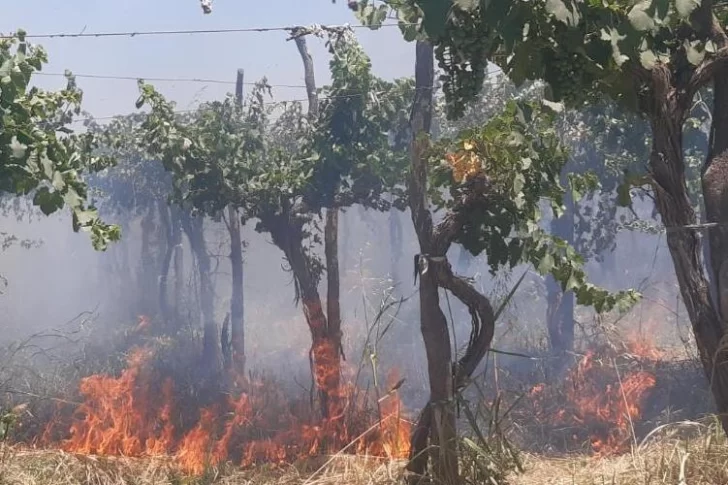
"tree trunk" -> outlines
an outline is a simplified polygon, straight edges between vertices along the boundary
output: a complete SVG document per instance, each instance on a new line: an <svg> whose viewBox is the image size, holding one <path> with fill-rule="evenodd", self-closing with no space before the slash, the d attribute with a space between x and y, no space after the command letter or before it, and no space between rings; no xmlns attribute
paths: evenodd
<svg viewBox="0 0 728 485"><path fill-rule="evenodd" d="M546 317L550 348L553 354L559 356L557 368L557 376L561 371L566 362L565 353L574 350L574 318L575 300L573 292L563 292L561 285L549 274L546 279L547 301L547 313ZM571 192L567 191L565 198L565 211L561 218L554 218L551 224L551 234L564 240L573 246L574 239L575 204Z"/></svg>
<svg viewBox="0 0 728 485"><path fill-rule="evenodd" d="M231 334L232 362L236 372L243 373L245 366L245 343L244 320L244 295L243 284L244 266L242 252L242 244L240 222L238 212L230 205L228 209L229 223L228 227L230 236L231 246L231 251L230 256L232 268L231 324Z"/></svg>
<svg viewBox="0 0 728 485"><path fill-rule="evenodd" d="M183 226L189 240L191 248L197 262L200 291L200 313L203 324L203 352L202 356L203 368L207 371L218 371L221 361L221 352L218 328L214 316L214 290L211 273L211 261L207 249L203 229L203 216L193 216L186 211L183 215Z"/></svg>
<svg viewBox="0 0 728 485"><path fill-rule="evenodd" d="M314 118L318 116L319 103L316 89L315 72L312 58L308 50L306 40L304 36L296 36L294 39L304 66L304 80L306 88L308 101L309 101L308 110L309 116Z"/></svg>
<svg viewBox="0 0 728 485"><path fill-rule="evenodd" d="M320 412L323 418L339 417L340 413L340 379L341 371L340 366L341 336L340 329L336 332L331 331L318 289L320 278L312 257L304 247L303 224L296 216L292 216L289 209L284 209L282 214L263 218L263 224L270 232L273 241L284 253L294 277L297 301L301 300L305 318L311 334L312 340L310 355L315 386L318 391Z"/></svg>
<svg viewBox="0 0 728 485"><path fill-rule="evenodd" d="M420 297L420 329L425 345L430 391L428 409L430 428L429 438L432 449L430 455L432 461L434 477L437 483L452 484L459 483L456 441L456 427L451 342L446 318L439 304L439 292L434 272L422 273L419 289Z"/></svg>
<svg viewBox="0 0 728 485"><path fill-rule="evenodd" d="M159 277L158 288L159 310L164 324L165 330L169 328L173 318L170 311L168 297L168 286L171 264L175 248L174 238L172 230L172 219L170 213L170 208L166 201L162 200L157 202L165 237L166 244Z"/></svg>
<svg viewBox="0 0 728 485"><path fill-rule="evenodd" d="M403 255L402 225L399 211L391 207L388 215L389 219L390 258L390 276L393 285L399 292L402 283L399 271L399 265L402 259Z"/></svg>
<svg viewBox="0 0 728 485"><path fill-rule="evenodd" d="M728 244L726 238L728 179L728 73L725 67L713 63L714 104L708 157L703 168L702 181L706 220L720 225L709 228L707 255L708 274L716 287L711 297L711 288L701 257L701 241L695 226L697 218L687 192L682 142L682 128L693 102L693 90L675 86L673 76L668 67L659 64L649 72L652 97L648 106L652 128L653 144L650 162L656 204L667 233L667 241L683 300L691 322L702 365L709 382L723 429L728 434L728 357L724 343L726 307L728 302L728 295L725 283L728 270ZM705 0L691 14L691 21L701 35L712 40L721 51L728 45L728 37L713 14L713 1ZM711 71L703 65L692 74L689 85L700 86L703 81L701 74Z"/></svg>
<svg viewBox="0 0 728 485"><path fill-rule="evenodd" d="M327 309L328 331L329 337L337 350L337 361L343 355L341 321L340 296L340 284L338 246L338 235L339 213L338 209L331 208L326 210L326 221L324 231L324 236L327 282ZM337 362L336 368L341 367Z"/></svg>
<svg viewBox="0 0 728 485"><path fill-rule="evenodd" d="M327 311L328 317L324 314L320 296L318 292L319 275L315 273L312 257L304 250L301 222L293 222L294 214L288 213L282 218L283 224L279 224L278 240L284 244L278 244L285 253L298 284L306 318L312 337L311 355L314 368L314 379L319 392L321 414L325 418L335 418L341 414L340 383L342 347L342 339L339 294L338 237L338 207L327 208L324 233L327 280ZM304 77L308 101L308 115L313 120L317 119L319 114L319 102L316 89L315 74L312 58L308 50L305 35L293 35L304 67Z"/></svg>
<svg viewBox="0 0 728 485"><path fill-rule="evenodd" d="M701 332L704 337L699 338L696 329L696 340L699 347L705 347L704 353L710 358L710 362L704 362L704 366L710 364L709 378L712 382L713 393L724 430L728 433L728 370L726 349L719 348L720 342L725 335L728 312L728 70L724 69L717 73L714 79L714 98L708 156L704 167L702 180L705 215L707 222L720 224L709 229L707 265L709 269L708 279L705 283L709 291L705 299L713 302L713 312L702 311L705 321L700 327L708 327Z"/></svg>
<svg viewBox="0 0 728 485"><path fill-rule="evenodd" d="M172 231L174 246L174 256L175 292L174 300L175 304L174 317L177 321L175 323L175 330L181 326L181 318L184 313L183 308L185 304L185 282L184 259L184 251L182 235L182 220L181 209L173 204L170 208L172 219Z"/></svg>
<svg viewBox="0 0 728 485"><path fill-rule="evenodd" d="M141 223L141 240L139 278L138 288L141 290L140 299L141 306L140 310L142 314L150 316L156 313L156 308L155 287L157 286L158 272L155 268L153 250L152 237L156 227L154 220L155 208L153 205L146 212L142 218Z"/></svg>
<svg viewBox="0 0 728 485"><path fill-rule="evenodd" d="M560 285L550 274L546 279L547 301L547 327L551 352L562 357L565 352L574 350L574 296L572 292L563 292Z"/></svg>
<svg viewBox="0 0 728 485"><path fill-rule="evenodd" d="M708 282L705 276L700 256L700 240L696 231L687 227L696 224L696 215L686 190L682 144L682 119L671 110L666 109L667 113L662 112L652 117L653 147L650 163L654 176L654 187L656 203L667 231L667 242L673 262L682 297L691 321L701 361L710 384L724 430L728 431L728 370L725 351L719 348L724 334L723 323L711 300ZM709 220L722 217L714 211L721 196L721 188L725 186L727 180L724 176L714 177L721 165L709 166L703 178L706 203L706 214ZM720 248L711 248L711 260L719 261Z"/></svg>
<svg viewBox="0 0 728 485"><path fill-rule="evenodd" d="M450 338L446 318L440 307L438 287L434 271L421 271L419 288L421 332L426 350L430 391L430 399L414 431L412 438L411 459L407 469L417 477L426 474L427 462L426 440L422 436L429 435L431 450L429 454L432 461L434 478L437 483L453 485L459 482L452 359ZM411 165L411 178L408 191L413 223L417 234L421 254L419 261L426 255L443 257L445 254L433 254L433 225L427 199L427 159L425 155L432 117L432 90L434 79L433 50L432 45L426 42L418 41L416 46L415 95L410 122L412 137L410 149Z"/></svg>

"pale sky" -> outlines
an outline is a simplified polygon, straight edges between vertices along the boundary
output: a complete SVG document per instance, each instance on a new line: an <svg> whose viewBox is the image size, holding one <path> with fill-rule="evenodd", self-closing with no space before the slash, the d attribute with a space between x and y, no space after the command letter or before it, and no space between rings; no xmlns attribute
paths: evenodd
<svg viewBox="0 0 728 485"><path fill-rule="evenodd" d="M62 73L66 68L77 74L144 77L199 78L234 81L237 68L244 68L246 82L254 82L267 75L276 100L305 99L305 89L276 87L275 84L303 85L302 65L294 44L286 41L286 32L268 32L126 37L31 39L47 49L50 61L43 72ZM126 31L228 29L320 24L359 24L344 0L288 0L251 1L247 0L214 0L212 15L203 15L198 0L66 0L28 0L13 2L4 0L0 32L7 33L22 27L30 34ZM414 67L414 46L403 41L398 28L384 28L377 31L357 29L355 33L372 59L375 74L387 78L413 75ZM135 81L79 78L77 83L84 91L84 109L99 117L132 112L138 94ZM178 109L186 109L201 101L217 99L234 90L234 85L195 83L153 82L168 98L178 102ZM317 82L320 86L328 81L327 56L322 40L310 39L309 44L316 66ZM47 88L60 88L66 83L62 77L37 76L34 83Z"/></svg>

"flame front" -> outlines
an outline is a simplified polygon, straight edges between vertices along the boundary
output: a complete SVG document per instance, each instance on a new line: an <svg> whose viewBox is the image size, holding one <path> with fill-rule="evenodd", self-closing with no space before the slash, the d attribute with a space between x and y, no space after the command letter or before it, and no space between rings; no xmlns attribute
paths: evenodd
<svg viewBox="0 0 728 485"><path fill-rule="evenodd" d="M634 433L634 424L641 418L645 401L656 384L656 378L652 373L640 370L628 372L621 376L614 358L607 355L607 351L599 352L589 351L579 361L575 367L570 370L566 377L561 398L565 398L566 404L553 411L547 407L549 403L557 400L552 388L542 383L533 387L528 395L535 409L537 418L540 422L571 429L587 431L591 448L594 453L603 456L628 452ZM629 354L641 360L657 360L662 354L657 350L642 341L633 340L627 344ZM571 435L572 441L580 440L578 433ZM602 363L602 358L608 362Z"/></svg>
<svg viewBox="0 0 728 485"><path fill-rule="evenodd" d="M73 453L137 457L157 455L172 455L184 471L199 475L208 466L229 462L245 467L260 463L286 463L308 456L337 452L346 447L347 451L389 458L406 458L409 453L410 423L402 417L402 404L396 391L390 392L381 401L378 415L366 409L364 398L350 386L340 386L341 408L338 414L328 419L316 419L304 402L298 402L285 395L279 386L261 379L245 383L246 392L235 396L223 394L211 404L198 410L185 409L186 402L180 395L173 379L162 377L153 364L153 350L142 348L129 353L126 368L118 377L95 375L82 379L79 390L83 399L69 418L56 417L46 428L39 441L46 446L56 446ZM392 387L397 380L395 372L388 377ZM60 432L62 439L55 438Z"/></svg>

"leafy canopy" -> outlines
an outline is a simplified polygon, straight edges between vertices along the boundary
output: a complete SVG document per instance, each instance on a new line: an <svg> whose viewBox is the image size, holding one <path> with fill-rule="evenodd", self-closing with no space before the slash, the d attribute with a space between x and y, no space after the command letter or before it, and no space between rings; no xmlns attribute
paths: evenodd
<svg viewBox="0 0 728 485"><path fill-rule="evenodd" d="M405 150L393 149L407 119L408 99L413 86L410 80L383 81L371 73L371 62L348 30L328 32L332 84L321 89L322 100L318 116L310 118L299 103L287 103L274 121L270 120L276 105L265 103L271 93L266 81L259 82L244 105L229 97L224 101L205 104L193 114L183 117L175 114L174 106L150 85L141 81L138 106L150 105L151 112L142 126L142 139L152 154L159 157L174 177L177 197L209 213L216 213L229 204L236 205L247 218L266 218L296 204L314 214L324 207L344 207L359 203L376 208L382 208L382 194L397 190L397 184L403 182L403 172L407 160Z"/></svg>
<svg viewBox="0 0 728 485"><path fill-rule="evenodd" d="M475 1L461 0L414 0L405 7L401 0L385 0L382 7L407 12L407 19L421 22L423 32L433 44L442 73L443 88L448 101L448 116L461 117L466 103L474 98L482 87L488 62L495 62L518 85L529 79L543 79L549 84L552 98L578 106L593 99L594 95L607 94L634 110L645 112L654 108L645 103L644 93L649 89L649 72L657 65L668 66L681 88L695 91L707 82L708 75L690 80L692 74L718 55L719 47L712 25L712 14L723 15L716 7L713 12L700 9L701 2L693 0L537 0L528 2L504 0ZM371 16L363 19L371 24L379 19ZM362 0L360 10L369 2Z"/></svg>
<svg viewBox="0 0 728 485"><path fill-rule="evenodd" d="M111 158L94 155L98 141L92 133L76 134L68 126L74 115L80 113L82 94L75 84L74 78L69 74L67 88L57 92L48 92L29 85L33 73L40 70L48 58L43 48L26 44L24 32L20 31L16 37L0 39L0 153L0 192L17 196L33 195L33 202L44 214L49 215L66 206L71 210L74 230L90 232L94 249L104 250L109 242L118 240L121 234L119 226L105 224L99 218L97 210L88 203L88 188L80 174L85 171L97 171L112 164Z"/></svg>
<svg viewBox="0 0 728 485"><path fill-rule="evenodd" d="M505 266L512 268L521 263L532 264L541 275L552 274L564 290L573 290L579 304L593 306L598 311L629 307L638 296L632 290L612 294L588 282L583 268L584 260L565 240L547 234L540 226L544 198L550 202L550 210L557 218L563 211L563 201L566 191L583 192L596 189L597 181L593 174L573 175L565 187L559 179L567 159L567 153L557 135L554 125L555 112L537 102L518 102L513 100L506 103L503 111L486 123L476 128L461 131L456 137L439 140L432 148L430 159L431 165L429 187L431 200L438 210L444 209L457 216L459 224L453 240L475 255L485 251L492 273Z"/></svg>
<svg viewBox="0 0 728 485"><path fill-rule="evenodd" d="M230 97L223 101L205 104L192 114L181 116L175 113L174 106L150 85L140 81L139 107L147 104L152 110L140 128L140 138L152 156L160 160L173 177L176 199L188 203L210 215L218 215L225 206L233 205L246 220L257 219L256 230L271 233L274 241L287 253L299 245L312 279L320 277L324 267L308 246L321 241L317 223L323 208L359 205L384 210L390 207L392 194L401 204L407 160L404 139L412 88L411 80L383 81L372 74L370 61L348 29L306 29L304 33L325 36L330 54L331 85L319 90L321 102L317 113L305 113L301 103L266 103L271 89L264 80L258 84L244 104Z"/></svg>
<svg viewBox="0 0 728 485"><path fill-rule="evenodd" d="M100 151L114 158L116 164L90 176L88 182L97 196L100 211L105 214L114 214L115 218L137 216L147 212L160 202L166 202L171 192L171 177L159 161L151 161L142 141L138 137L139 127L144 120L144 114L137 113L129 115L116 117L106 125L99 125L92 120L87 123L87 130L99 136Z"/></svg>
<svg viewBox="0 0 728 485"><path fill-rule="evenodd" d="M263 99L265 91L270 89L265 80L257 84L248 103L244 105L230 96L224 100L204 104L193 113L177 114L173 103L168 101L151 85L139 80L140 96L136 106L150 105L151 110L139 128L137 137L145 146L150 157L160 160L168 173L172 174L173 190L172 197L176 202L187 204L209 215L218 216L230 203L243 208L243 186L257 168L261 157L266 153L263 135L268 121Z"/></svg>

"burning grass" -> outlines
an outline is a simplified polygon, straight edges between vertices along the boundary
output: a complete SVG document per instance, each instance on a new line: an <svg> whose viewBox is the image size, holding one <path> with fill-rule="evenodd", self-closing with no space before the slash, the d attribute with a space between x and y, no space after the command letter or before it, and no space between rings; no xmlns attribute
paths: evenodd
<svg viewBox="0 0 728 485"><path fill-rule="evenodd" d="M538 366L524 369L518 374L500 373L500 385L508 390L506 394L514 404L509 419L513 424L511 435L520 446L533 454L586 453L600 458L625 454L655 427L678 420L693 419L711 412L709 405L711 401L701 368L694 361L681 358L674 352L658 348L644 338L634 335L615 344L605 340L593 343L580 355L574 356L572 365L554 376L548 374L551 369Z"/></svg>
<svg viewBox="0 0 728 485"><path fill-rule="evenodd" d="M192 477L181 472L177 464L169 458L137 458L101 457L54 451L31 451L6 447L0 466L0 483L18 485L44 484L51 485L202 485L220 484L293 485L386 485L402 483L403 461L360 456L339 455L333 458L323 457L302 459L293 464L281 467L258 466L246 470L224 466L206 468L202 475ZM511 475L508 482L523 485L715 485L728 483L728 442L716 422L687 422L658 428L642 443L620 456L598 457L582 454L559 458L530 454L524 456L525 473ZM470 483L467 476L463 483Z"/></svg>
<svg viewBox="0 0 728 485"><path fill-rule="evenodd" d="M370 459L363 457L339 456L322 468L321 460L311 459L300 460L295 464L283 467L260 466L243 470L236 467L209 467L200 475L191 476L181 471L170 458L143 458L103 457L54 451L32 451L8 448L5 452L5 459L0 467L0 483L18 485L206 485L214 484L225 485L303 485L374 484L387 485L401 483L402 463L395 460Z"/></svg>
<svg viewBox="0 0 728 485"><path fill-rule="evenodd" d="M645 404L657 381L655 374L650 370L644 370L645 365L654 362L650 354L638 356L638 366L627 364L608 348L588 350L574 367L570 369L561 385L550 387L542 383L535 386L530 390L527 401L530 412L545 434L551 439L556 438L568 447L577 447L586 442L595 454L603 456L623 453L628 450L635 432L635 423L641 420Z"/></svg>
<svg viewBox="0 0 728 485"><path fill-rule="evenodd" d="M408 455L410 426L397 390L403 382L393 373L380 388L357 389L359 369L350 368L337 395L340 411L324 419L305 387L265 375L205 375L198 367L194 342L181 339L142 338L136 335L131 346L113 346L131 349L124 360L86 373L72 392L52 394L63 399L49 415L49 407L31 406L32 417L19 424L16 443L25 443L25 449L13 448L4 462L0 483L96 484L313 483L387 484L402 481L402 459ZM502 477L516 467L517 454L509 446L499 455L500 438L512 439L526 450L524 475L513 476L508 483L543 484L679 484L680 470L694 478L686 483L728 483L728 473L722 468L728 447L712 427L700 424L701 436L691 436L690 456L684 461L684 435L661 431L659 440L635 447L656 425L676 419L674 414L662 418L663 409L708 402L702 372L692 374L678 368L676 359L642 339L630 338L620 345L592 344L560 378L529 370L511 393L508 364L486 369L485 378L493 371L494 384L472 385L480 394L469 404L461 403L462 430L473 439L462 438L464 483L483 483L482 476L498 476L498 485L507 483ZM692 408L682 419L698 416ZM56 451L28 451L36 446ZM488 442L494 432L497 436L492 448ZM507 408L505 420L496 412ZM50 476L57 467L61 476ZM684 401L674 403L676 394Z"/></svg>
<svg viewBox="0 0 728 485"><path fill-rule="evenodd" d="M700 422L683 422L657 428L644 441L624 455L606 457L584 456L573 456L557 458L533 454L525 456L525 465L529 471L517 479L517 483L524 485L660 485L664 484L679 485L718 485L728 483L728 442L723 431L715 421Z"/></svg>
<svg viewBox="0 0 728 485"><path fill-rule="evenodd" d="M33 443L77 454L134 457L171 457L183 471L201 476L208 468L228 463L244 468L265 464L284 465L306 458L344 451L383 458L396 459L408 456L410 425L404 417L396 389L397 374L389 375L389 390L371 406L371 396L349 386L342 386L339 396L341 413L323 418L316 415L310 402L302 398L292 398L276 380L250 375L246 378L234 377L229 388L210 386L185 388L183 379L169 371L175 367L167 364L156 355L157 349L148 345L135 348L129 353L126 366L119 375L97 374L82 378L79 387L78 404L61 403L41 434L30 439Z"/></svg>
<svg viewBox="0 0 728 485"><path fill-rule="evenodd" d="M194 374L194 365L177 346L166 346L153 339L137 344L127 355L126 363L114 372L94 374L81 379L76 393L57 405L54 414L46 419L33 418L20 434L21 442L80 455L137 458L171 462L186 474L202 476L208 470L231 465L243 469L255 470L262 466L287 467L302 460L334 454L369 456L385 461L403 459L408 455L410 427L396 389L402 384L395 372L389 376L386 389L361 390L350 384L340 389L341 412L323 420L315 410L320 409L305 394L288 389L278 380L258 375L217 377L213 379L185 375L184 369ZM655 421L650 414L655 408L663 409L666 402L653 402L665 386L666 354L641 339L630 339L620 348L608 345L593 346L560 378L547 383L532 379L526 383L527 394L506 418L515 425L516 440L532 453L539 451L582 452L603 457L626 454ZM482 394L479 407L462 429L492 418L483 428L493 432L492 414L483 403L489 400ZM495 462L499 470L513 467L490 456L476 456L471 468L478 471L484 462ZM502 408L512 405L503 401Z"/></svg>

